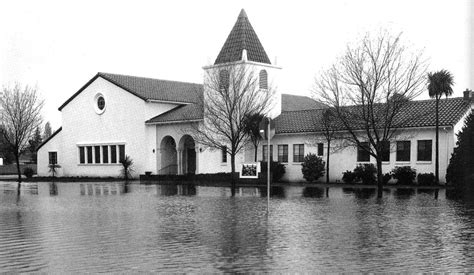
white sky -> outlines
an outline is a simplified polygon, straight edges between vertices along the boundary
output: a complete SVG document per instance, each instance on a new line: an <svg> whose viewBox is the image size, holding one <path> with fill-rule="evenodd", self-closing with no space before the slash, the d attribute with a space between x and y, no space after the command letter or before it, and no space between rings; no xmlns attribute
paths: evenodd
<svg viewBox="0 0 474 275"><path fill-rule="evenodd" d="M415 49L424 49L425 57L429 58L431 71L446 69L453 73L455 80L455 96L461 96L463 90L469 86L468 71L468 12L469 0L443 1L424 0L416 1L397 0L387 1L375 0L353 1L348 0L304 1L257 1L253 0L223 1L43 1L1 1L0 6L0 84L4 85L18 81L24 84L37 85L46 103L43 113L45 121L51 121L54 130L61 125L61 117L57 108L99 71L190 82L202 83L202 66L213 63L236 20L240 10L244 8L272 63L277 56L277 65L283 67L279 87L283 93L309 95L316 74L322 69L335 62L338 55L342 54L348 42L353 42L364 33L385 28L395 33L403 32L403 40Z"/></svg>

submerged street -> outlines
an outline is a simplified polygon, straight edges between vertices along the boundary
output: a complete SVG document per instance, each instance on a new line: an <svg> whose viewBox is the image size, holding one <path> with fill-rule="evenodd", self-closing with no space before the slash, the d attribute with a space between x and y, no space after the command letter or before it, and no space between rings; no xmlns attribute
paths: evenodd
<svg viewBox="0 0 474 275"><path fill-rule="evenodd" d="M24 183L19 195L14 182L0 182L0 271L5 272L116 272L139 271L186 272L401 272L445 271L466 272L474 270L474 205L445 198L445 190L441 190L438 199L434 199L434 190L386 189L383 200L376 200L376 189L330 188L327 197L325 189L312 187L273 187L269 216L267 216L266 188L239 188L235 198L230 197L230 189L222 187L123 184L119 182L89 183Z"/></svg>

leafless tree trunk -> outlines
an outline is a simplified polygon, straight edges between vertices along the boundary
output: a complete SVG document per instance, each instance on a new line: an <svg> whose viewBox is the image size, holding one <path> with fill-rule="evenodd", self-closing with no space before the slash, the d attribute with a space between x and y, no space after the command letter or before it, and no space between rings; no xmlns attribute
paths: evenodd
<svg viewBox="0 0 474 275"><path fill-rule="evenodd" d="M248 142L249 138L245 130L245 118L253 114L266 114L271 107L274 91L269 85L268 89L259 89L259 83L258 72L248 65L244 63L225 66L220 66L214 69L208 70L204 80L203 106L204 118L203 122L194 127L193 136L198 143L212 148L219 149L226 148L228 154L230 155L232 176L231 182L232 186L232 195L235 195L235 157L244 147Z"/></svg>
<svg viewBox="0 0 474 275"><path fill-rule="evenodd" d="M11 87L3 87L0 97L0 131L9 149L13 153L17 166L18 180L18 184L20 187L21 179L21 174L19 158L21 154L29 145L28 141L34 137L35 131L41 124L42 121L40 113L44 103L39 97L36 88L32 88L28 86L23 87L18 83Z"/></svg>
<svg viewBox="0 0 474 275"><path fill-rule="evenodd" d="M357 46L348 46L345 54L331 67L322 73L316 81L315 95L318 99L334 109L337 118L347 132L347 140L354 145L365 150L376 159L377 169L378 197L382 197L382 157L386 141L393 141L406 123L415 118L401 115L409 102L421 93L424 89L426 66L421 52L411 53L401 44L400 35L392 36L386 32L382 32L377 37L373 38L369 35L364 36ZM369 147L361 146L363 142L369 142Z"/></svg>

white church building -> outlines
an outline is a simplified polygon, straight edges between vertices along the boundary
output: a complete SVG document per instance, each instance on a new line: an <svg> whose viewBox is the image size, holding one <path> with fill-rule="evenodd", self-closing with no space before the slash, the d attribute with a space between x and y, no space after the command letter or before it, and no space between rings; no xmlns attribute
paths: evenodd
<svg viewBox="0 0 474 275"><path fill-rule="evenodd" d="M231 172L230 159L223 151L200 145L193 138L191 128L204 120L202 99L205 85L107 73L98 73L59 107L62 117L62 126L38 148L38 176L50 175L48 164L55 163L61 166L58 170L58 176L118 177L121 169L119 161L127 155L133 159L135 176L150 172L154 174L174 174ZM322 136L322 125L313 122L320 120L324 106L308 97L283 94L277 88L272 113L275 117L275 135L272 140L271 157L286 165L285 181L304 181L300 165L304 156L309 153L314 153L326 159L326 144ZM434 100L411 101L410 111L412 116L432 108L433 116L422 115L403 126L409 137L390 144L393 149L383 163L383 173L388 172L397 166L410 166L420 173L434 172L435 163L434 158L435 131ZM259 74L261 88L265 88L269 82L278 88L278 75L282 69L271 63L243 9L213 65L204 67L204 70L215 70L222 66L237 64L251 67ZM466 91L464 97L444 99L440 101L440 180L444 181L448 162L456 142L456 133L462 128L464 118L471 110L472 92ZM353 169L357 164L376 163L374 159L355 147L347 147L330 154L330 181L339 181L344 171ZM254 150L249 146L236 159L236 165L253 161ZM262 142L258 150L259 161L266 157L262 150L266 143Z"/></svg>

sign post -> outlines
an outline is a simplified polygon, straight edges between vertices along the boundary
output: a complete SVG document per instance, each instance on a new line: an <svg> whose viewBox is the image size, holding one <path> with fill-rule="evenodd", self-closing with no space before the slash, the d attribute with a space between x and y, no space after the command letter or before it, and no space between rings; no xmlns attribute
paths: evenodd
<svg viewBox="0 0 474 275"><path fill-rule="evenodd" d="M267 214L269 213L270 197L270 174L271 160L270 156L271 140L275 132L274 125L269 117L268 117L266 122L264 118L259 126L260 130L260 132L264 138L267 138Z"/></svg>

